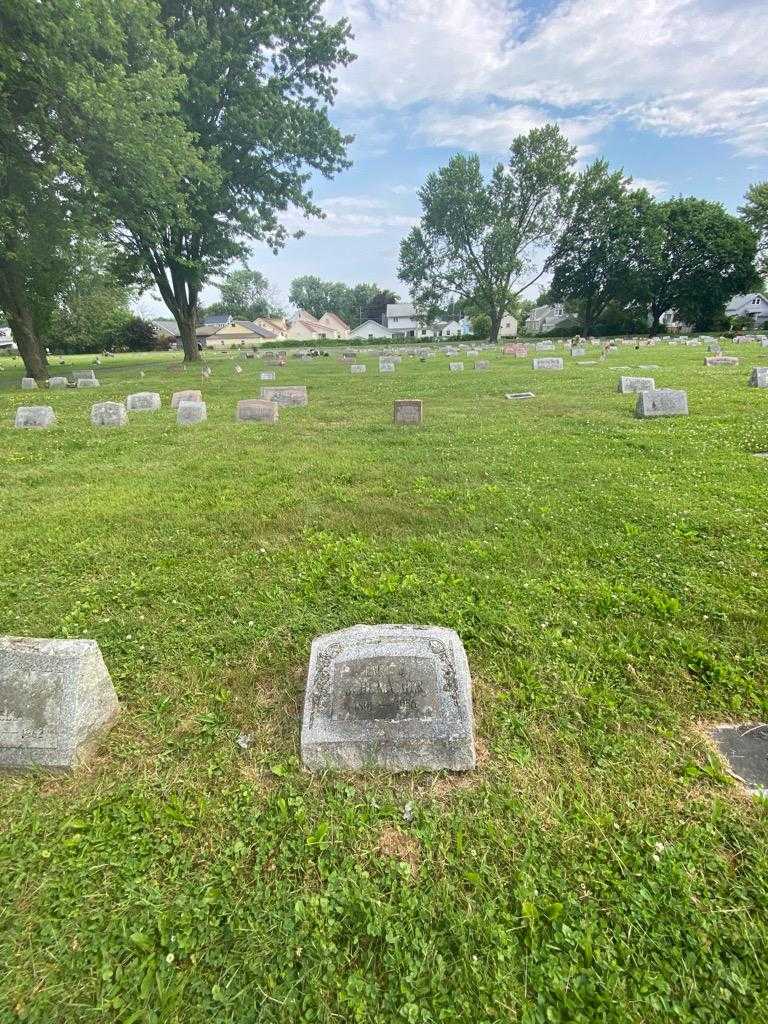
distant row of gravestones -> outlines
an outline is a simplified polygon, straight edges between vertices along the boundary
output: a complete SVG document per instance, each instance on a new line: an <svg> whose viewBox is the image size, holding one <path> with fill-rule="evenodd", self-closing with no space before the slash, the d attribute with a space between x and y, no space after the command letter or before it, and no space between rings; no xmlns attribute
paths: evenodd
<svg viewBox="0 0 768 1024"><path fill-rule="evenodd" d="M402 772L415 769L466 771L476 767L471 679L467 656L459 636L453 630L434 626L396 625L364 625L317 637L312 643L306 684L301 740L302 760L307 768L318 771L330 767L358 770L373 767ZM0 637L0 770L71 770L88 759L118 718L120 706L106 665L96 641Z"/></svg>
<svg viewBox="0 0 768 1024"><path fill-rule="evenodd" d="M687 393L680 389L657 389L654 377L621 376L618 386L619 394L638 394L635 413L639 419L688 414ZM308 402L307 386L262 386L259 399L244 399L237 402L236 420L278 423L280 406L306 406ZM91 424L100 427L122 427L128 423L128 412L157 412L161 407L161 396L155 392L139 392L128 396L126 403L108 401L94 404L91 409ZM174 391L170 408L177 410L177 424L187 426L207 420L207 407L199 390ZM15 427L20 428L51 428L57 421L52 406L21 406L16 410ZM394 401L393 422L398 425L416 425L422 422L422 400L402 399ZM747 382L751 387L768 388L768 367L754 367ZM562 358L545 358L533 360L534 369L563 369ZM714 366L739 364L737 357L721 357L705 358L705 365ZM511 399L536 397L532 392L520 392L507 395Z"/></svg>

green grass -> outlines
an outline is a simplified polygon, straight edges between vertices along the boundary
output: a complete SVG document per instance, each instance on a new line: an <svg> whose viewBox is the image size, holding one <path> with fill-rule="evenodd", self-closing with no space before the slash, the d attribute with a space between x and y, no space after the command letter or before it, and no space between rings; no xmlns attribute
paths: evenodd
<svg viewBox="0 0 768 1024"><path fill-rule="evenodd" d="M310 407L283 410L278 426L234 423L235 400L258 395L260 362L211 358L207 424L180 430L168 406L172 390L200 386L198 371L169 372L170 356L119 357L100 367L101 391L21 393L19 364L0 359L0 633L98 640L124 710L92 766L70 777L33 776L0 778L0 1021L169 1024L300 1022L539 1024L755 1022L768 1020L768 816L765 802L745 796L708 749L703 723L767 718L768 462L750 454L768 448L768 392L746 387L748 370L768 360L754 345L737 347L742 366L705 369L702 349L660 347L620 350L599 365L533 373L530 361L492 356L491 371L450 374L445 359L404 361L395 374L353 376L335 358L278 369L278 383L309 385ZM480 766L471 778L305 775L297 758L304 671L312 637L360 622L436 623L456 629L466 644L474 679ZM688 389L690 417L638 422L633 400L614 391L622 368L651 363L658 384ZM91 429L89 404L152 388L164 396L160 414L133 414L127 430ZM54 405L59 425L51 431L15 431L13 409L40 400ZM426 422L418 429L391 426L393 398L422 397ZM531 388L536 401L513 403L502 395ZM242 731L255 734L247 753L235 741Z"/></svg>

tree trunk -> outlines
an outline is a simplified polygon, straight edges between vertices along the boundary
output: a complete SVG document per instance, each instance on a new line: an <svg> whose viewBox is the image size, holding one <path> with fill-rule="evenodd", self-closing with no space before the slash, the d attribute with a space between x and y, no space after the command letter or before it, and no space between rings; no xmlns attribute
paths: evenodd
<svg viewBox="0 0 768 1024"><path fill-rule="evenodd" d="M17 273L11 269L1 269L0 274L0 305L5 313L13 335L13 339L18 348L23 361L27 375L34 378L39 384L48 380L48 363L45 348L38 336L33 316Z"/></svg>
<svg viewBox="0 0 768 1024"><path fill-rule="evenodd" d="M192 362L200 359L196 331L196 316L193 308L192 314L181 314L176 317L179 328L181 341L184 352L184 362Z"/></svg>
<svg viewBox="0 0 768 1024"><path fill-rule="evenodd" d="M651 308L652 316L652 323L649 330L649 335L653 336L659 333L661 312L655 304L652 304Z"/></svg>
<svg viewBox="0 0 768 1024"><path fill-rule="evenodd" d="M502 314L492 313L491 316L491 328L489 334L489 343L495 345L498 343L498 335L500 328L502 318Z"/></svg>

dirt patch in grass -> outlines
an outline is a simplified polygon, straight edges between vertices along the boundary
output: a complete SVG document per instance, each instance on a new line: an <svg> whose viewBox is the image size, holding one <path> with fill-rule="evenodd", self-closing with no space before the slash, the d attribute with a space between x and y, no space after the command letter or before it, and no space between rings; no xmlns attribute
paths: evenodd
<svg viewBox="0 0 768 1024"><path fill-rule="evenodd" d="M407 865L413 877L418 874L421 861L421 843L417 838L407 834L394 827L385 827L379 835L376 847L377 854L381 857L394 859Z"/></svg>

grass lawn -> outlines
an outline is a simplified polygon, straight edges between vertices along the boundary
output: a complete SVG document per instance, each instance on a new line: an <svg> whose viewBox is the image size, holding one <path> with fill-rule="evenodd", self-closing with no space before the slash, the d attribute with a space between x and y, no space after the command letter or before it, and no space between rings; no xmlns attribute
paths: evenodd
<svg viewBox="0 0 768 1024"><path fill-rule="evenodd" d="M746 387L750 367L768 363L758 346L735 346L741 366L704 368L705 349L659 347L621 349L599 365L533 372L530 361L492 355L490 371L449 373L446 358L404 361L393 375L379 375L375 358L360 377L333 358L278 368L276 384L308 384L310 407L283 409L277 426L233 421L237 398L258 397L260 362L211 357L207 424L181 430L168 406L172 390L201 386L199 370L169 371L174 356L125 356L99 368L100 391L21 393L19 362L0 361L0 633L98 640L124 710L93 764L74 776L0 777L0 1022L159 1024L338 1022L427 1024L765 1022L768 1014L768 802L749 797L724 773L703 735L704 723L768 717L768 462L751 454L768 448L768 392ZM304 675L312 637L358 623L435 623L457 629L467 649L474 682L479 768L471 777L305 774L297 757ZM689 392L689 418L636 421L633 397L616 394L617 377L630 370ZM89 405L140 390L161 391L162 411L134 415L123 431L91 428ZM52 404L59 424L49 431L13 430L16 405ZM392 400L422 397L426 420L421 428L393 428ZM537 399L511 403L503 393L530 389ZM242 732L255 738L246 752L235 741Z"/></svg>

